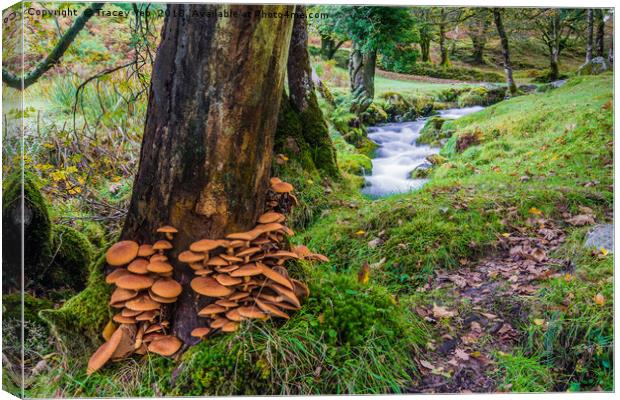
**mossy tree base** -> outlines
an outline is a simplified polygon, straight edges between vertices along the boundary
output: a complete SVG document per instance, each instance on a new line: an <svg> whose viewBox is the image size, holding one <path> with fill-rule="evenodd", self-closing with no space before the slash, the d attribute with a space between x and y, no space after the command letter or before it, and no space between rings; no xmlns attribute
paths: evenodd
<svg viewBox="0 0 620 400"><path fill-rule="evenodd" d="M111 286L106 284L103 273L105 265L105 256L101 255L98 259L91 264L89 273L88 284L84 290L67 301L61 308L54 310L43 310L39 312L40 318L48 323L51 332L57 340L59 345L65 354L81 356L90 354L102 341L101 332L112 315L108 303L111 292Z"/></svg>

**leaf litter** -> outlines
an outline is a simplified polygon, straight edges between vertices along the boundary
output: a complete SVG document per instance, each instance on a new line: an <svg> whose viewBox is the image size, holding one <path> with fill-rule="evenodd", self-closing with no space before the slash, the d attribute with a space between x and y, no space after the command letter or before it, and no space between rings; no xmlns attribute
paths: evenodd
<svg viewBox="0 0 620 400"><path fill-rule="evenodd" d="M434 393L474 393L497 392L499 388L493 377L497 367L492 357L493 352L509 352L523 337L513 325L517 321L527 320L528 314L525 304L526 299L536 294L542 281L557 277L572 279L570 261L554 259L548 255L565 240L565 233L550 220L545 218L540 210L532 208L526 227L514 228L514 232L498 235L497 251L477 262L460 263L461 267L455 270L440 270L420 291L440 289L447 290L448 297L454 299L455 304L440 304L436 301L431 304L416 306L414 311L427 321L435 325L439 339L427 343L428 350L423 359L418 360L422 377L419 383L409 389L410 392ZM584 207L577 216L566 215L563 221L574 226L577 222L587 224L594 221L594 216ZM536 319L535 324L544 325L547 321ZM598 298L595 302L604 304L604 299ZM501 306L510 301L511 307Z"/></svg>

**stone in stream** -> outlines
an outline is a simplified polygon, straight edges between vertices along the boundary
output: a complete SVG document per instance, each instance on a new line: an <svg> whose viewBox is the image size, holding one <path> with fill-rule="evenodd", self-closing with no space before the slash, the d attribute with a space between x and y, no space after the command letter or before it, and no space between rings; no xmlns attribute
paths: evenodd
<svg viewBox="0 0 620 400"><path fill-rule="evenodd" d="M586 239L584 245L587 248L593 247L599 249L603 247L609 251L609 252L613 253L614 249L614 224L601 224L593 227L591 231L587 234Z"/></svg>

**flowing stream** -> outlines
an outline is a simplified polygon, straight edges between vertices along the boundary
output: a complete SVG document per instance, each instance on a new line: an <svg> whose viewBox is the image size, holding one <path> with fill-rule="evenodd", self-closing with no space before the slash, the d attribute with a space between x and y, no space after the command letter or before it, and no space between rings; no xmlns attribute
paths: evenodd
<svg viewBox="0 0 620 400"><path fill-rule="evenodd" d="M416 145L416 140L420 136L420 132L427 120L426 118L411 122L392 123L369 128L368 137L379 145L372 163L373 167L371 175L364 176L366 183L361 192L372 197L380 197L398 193L403 193L422 187L429 179L411 179L410 174L415 168L427 162L425 158L430 155L438 153L440 149L424 145ZM465 115L482 110L482 106L474 106L465 108L440 110L438 116L449 119L457 119Z"/></svg>

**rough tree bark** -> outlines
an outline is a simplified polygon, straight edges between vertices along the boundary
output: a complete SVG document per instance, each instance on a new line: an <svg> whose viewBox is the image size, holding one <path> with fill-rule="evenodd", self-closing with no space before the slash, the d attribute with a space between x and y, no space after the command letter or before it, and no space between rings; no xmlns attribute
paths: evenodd
<svg viewBox="0 0 620 400"><path fill-rule="evenodd" d="M586 58L585 62L587 63L591 61L593 57L593 36L594 20L593 16L594 10L592 9L587 9L587 31L586 54Z"/></svg>
<svg viewBox="0 0 620 400"><path fill-rule="evenodd" d="M194 241L203 238L220 238L227 234L251 228L262 211L269 177L275 131L293 19L289 18L262 18L255 13L292 13L294 6L276 5L271 6L175 4L167 6L170 15L166 17L154 66L138 173L135 179L130 207L121 238L151 243L158 238L154 231L161 225L170 224L178 228L170 258L175 268L174 276L185 288L169 314L174 333L188 345L197 341L189 334L198 325L197 312L206 299L200 299L188 286L194 274L189 267L176 261L176 256ZM208 12L213 12L226 11L241 17L215 18L200 16Z"/></svg>
<svg viewBox="0 0 620 400"><path fill-rule="evenodd" d="M374 79L377 54L376 50L366 52L362 52L359 45L354 43L354 47L349 60L349 73L351 90L353 99L352 104L351 111L359 115L366 110L372 102L374 97Z"/></svg>
<svg viewBox="0 0 620 400"><path fill-rule="evenodd" d="M277 144L283 143L283 147L297 147L298 155L302 157L302 161L306 160L311 161L314 167L330 176L335 177L339 175L335 153L324 117L318 103L312 76L312 70L308 50L308 41L307 22L306 18L295 18L288 55L287 68L289 98L282 101L290 101L291 109L283 105L280 113L284 112L284 120L280 118L276 140ZM297 6L296 13L305 15L305 6ZM294 144L287 144L289 138L293 140ZM295 126L290 126L293 118Z"/></svg>
<svg viewBox="0 0 620 400"><path fill-rule="evenodd" d="M596 23L596 35L595 44L596 56L604 57L604 50L605 20L605 10L599 9L596 14L597 14Z"/></svg>
<svg viewBox="0 0 620 400"><path fill-rule="evenodd" d="M502 48L502 52L504 68L509 93L514 96L517 92L517 88L514 81L513 76L512 69L510 61L509 42L503 24L501 12L500 8L493 8L493 16L495 24L501 44Z"/></svg>

